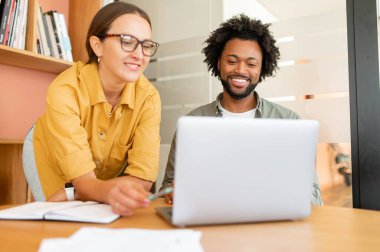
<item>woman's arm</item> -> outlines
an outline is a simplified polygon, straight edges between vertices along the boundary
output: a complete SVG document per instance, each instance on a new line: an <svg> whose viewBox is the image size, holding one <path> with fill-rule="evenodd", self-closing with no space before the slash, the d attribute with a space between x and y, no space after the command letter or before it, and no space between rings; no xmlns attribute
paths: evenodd
<svg viewBox="0 0 380 252"><path fill-rule="evenodd" d="M150 195L149 190L152 185L152 182L143 180L132 176L124 176L105 181L97 179L94 172L90 172L73 180L73 184L75 189L75 199L77 200L102 202L111 205L113 211L118 214L126 216L128 215L132 215L137 208L146 207L149 202L146 198ZM67 199L65 191L63 188L56 192L53 196L48 199L48 201L66 201Z"/></svg>

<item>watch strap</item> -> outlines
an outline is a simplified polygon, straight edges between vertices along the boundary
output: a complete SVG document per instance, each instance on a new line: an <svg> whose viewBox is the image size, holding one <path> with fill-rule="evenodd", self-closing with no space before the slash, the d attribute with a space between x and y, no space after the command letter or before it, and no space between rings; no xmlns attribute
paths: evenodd
<svg viewBox="0 0 380 252"><path fill-rule="evenodd" d="M72 184L71 183L67 183L66 185L65 183L65 188L66 196L68 201L74 201L75 199L75 190Z"/></svg>

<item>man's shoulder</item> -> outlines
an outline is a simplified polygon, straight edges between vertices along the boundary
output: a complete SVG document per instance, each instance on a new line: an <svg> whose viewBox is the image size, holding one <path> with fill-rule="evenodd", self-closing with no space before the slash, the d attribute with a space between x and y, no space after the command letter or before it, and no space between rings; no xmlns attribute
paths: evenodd
<svg viewBox="0 0 380 252"><path fill-rule="evenodd" d="M187 116L216 116L217 114L216 105L216 101L214 101L208 104L203 105L194 109L187 114Z"/></svg>
<svg viewBox="0 0 380 252"><path fill-rule="evenodd" d="M299 119L300 117L298 114L291 110L281 105L272 102L263 98L260 98L260 102L261 108L262 118L270 118L291 119Z"/></svg>

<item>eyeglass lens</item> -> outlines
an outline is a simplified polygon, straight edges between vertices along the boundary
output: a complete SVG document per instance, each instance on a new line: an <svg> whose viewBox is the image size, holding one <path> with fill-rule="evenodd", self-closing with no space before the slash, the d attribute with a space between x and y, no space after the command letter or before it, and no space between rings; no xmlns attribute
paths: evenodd
<svg viewBox="0 0 380 252"><path fill-rule="evenodd" d="M136 38L132 36L127 35L121 36L121 45L122 49L128 52L131 52L137 49L138 44L141 44L143 53L146 56L153 56L155 53L157 49L157 44L153 42L148 40L140 41Z"/></svg>

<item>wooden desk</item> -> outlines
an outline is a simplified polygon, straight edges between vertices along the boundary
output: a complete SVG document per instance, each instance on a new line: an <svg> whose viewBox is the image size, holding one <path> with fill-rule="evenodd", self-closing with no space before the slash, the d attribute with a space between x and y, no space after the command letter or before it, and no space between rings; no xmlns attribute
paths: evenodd
<svg viewBox="0 0 380 252"><path fill-rule="evenodd" d="M310 217L301 221L295 221L230 225L191 227L189 228L203 232L202 241L203 248L206 252L241 251L342 251L380 251L380 212L347 208L325 207L314 207ZM154 207L165 204L160 200L152 203L149 208L140 210L132 217L124 217L108 225L47 221L0 221L0 251L37 251L43 238L68 237L83 226L94 226L108 228L134 228L157 229L169 229L174 228L155 214Z"/></svg>

